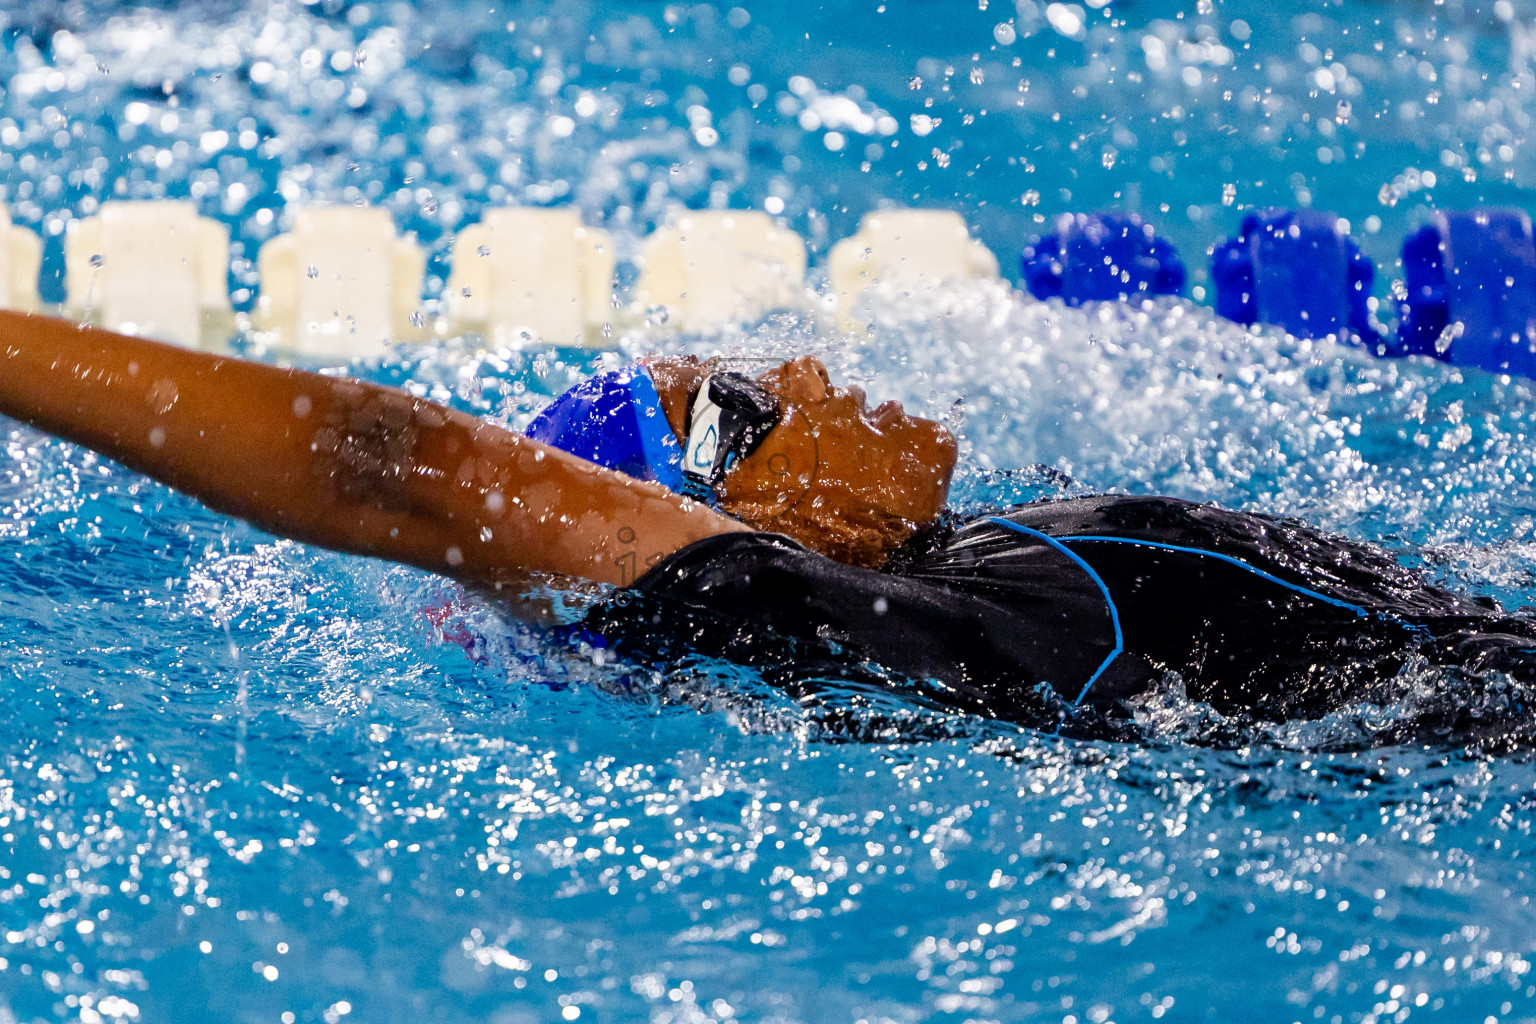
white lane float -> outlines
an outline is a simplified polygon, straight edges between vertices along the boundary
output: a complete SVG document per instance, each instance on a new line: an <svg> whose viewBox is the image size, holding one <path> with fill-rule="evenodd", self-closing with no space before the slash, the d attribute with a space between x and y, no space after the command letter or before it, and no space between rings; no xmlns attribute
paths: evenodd
<svg viewBox="0 0 1536 1024"><path fill-rule="evenodd" d="M0 308L23 312L33 312L41 307L38 286L42 254L42 244L40 238L30 230L11 223L8 212L0 206Z"/></svg>
<svg viewBox="0 0 1536 1024"><path fill-rule="evenodd" d="M305 357L350 359L377 357L393 342L417 339L423 332L410 321L419 306L426 256L411 239L398 237L388 211L374 207L323 206L299 209L294 215L291 230L264 243L257 257L261 288L252 322L258 333L275 346Z"/></svg>
<svg viewBox="0 0 1536 1024"><path fill-rule="evenodd" d="M963 218L952 210L892 209L865 214L856 233L834 245L829 256L830 283L841 326L851 330L867 325L866 292L875 291L890 298L938 297L956 283L975 280L998 280L999 269L996 257L984 244L972 238Z"/></svg>
<svg viewBox="0 0 1536 1024"><path fill-rule="evenodd" d="M464 227L456 236L446 298L450 330L455 334L475 333L500 346L538 342L567 346L604 345L607 337L615 337L613 285L615 262L613 242L605 231L584 226L576 209L498 208L486 211L480 223Z"/></svg>
<svg viewBox="0 0 1536 1024"><path fill-rule="evenodd" d="M807 259L805 243L796 232L776 226L767 214L757 211L686 211L648 237L643 244L641 273L636 286L636 302L642 317L664 309L668 325L680 331L708 331L756 321L777 310L805 310L809 304L805 281Z"/></svg>
<svg viewBox="0 0 1536 1024"><path fill-rule="evenodd" d="M228 295L229 235L224 224L198 215L195 205L186 201L105 201L96 215L73 222L65 238L66 288L65 313L71 317L117 330L189 347L212 347L228 342L235 328ZM35 294L36 270L30 277Z"/></svg>

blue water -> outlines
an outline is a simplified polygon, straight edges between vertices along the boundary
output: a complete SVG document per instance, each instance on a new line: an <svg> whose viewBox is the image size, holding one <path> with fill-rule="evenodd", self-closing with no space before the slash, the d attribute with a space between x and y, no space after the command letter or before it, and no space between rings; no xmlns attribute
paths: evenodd
<svg viewBox="0 0 1536 1024"><path fill-rule="evenodd" d="M1536 1019L1531 859L1536 772L1528 758L1370 746L1372 736L1455 682L1448 673L1410 665L1397 704L1253 731L1233 750L1193 744L1216 720L1169 688L1140 704L1146 745L1080 744L891 703L870 718L893 742L850 743L821 716L727 665L597 665L426 574L277 541L89 454L7 423L0 467L0 659L8 715L0 729L0 1021L1051 1021L1515 1021ZM237 305L250 306L251 255L296 202L374 200L433 250L431 298L447 271L449 233L491 202L574 204L616 233L624 256L673 203L761 208L775 197L818 258L871 207L900 202L958 208L1008 267L1038 215L1110 205L1142 211L1192 262L1251 205L1309 202L1348 216L1389 289L1398 240L1432 207L1530 202L1536 156L1528 141L1534 4L1152 4L1048 5L864 0L816 7L587 4L59 4L38 0L0 9L0 185L14 217L49 239L45 289L58 298L63 223L111 197L187 196L233 229ZM1194 303L1066 311L981 283L924 306L893 303L857 338L793 318L711 338L681 338L661 324L618 340L620 355L491 351L461 339L350 370L517 424L599 360L642 351L819 352L838 375L952 423L965 448L953 498L961 508L1112 487L1277 511L1391 548L1444 582L1516 606L1536 603L1535 384L1232 327Z"/></svg>

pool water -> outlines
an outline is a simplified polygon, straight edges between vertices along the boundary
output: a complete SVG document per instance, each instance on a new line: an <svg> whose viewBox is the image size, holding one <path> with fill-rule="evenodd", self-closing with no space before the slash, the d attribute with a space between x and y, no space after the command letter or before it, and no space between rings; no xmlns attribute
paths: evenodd
<svg viewBox="0 0 1536 1024"><path fill-rule="evenodd" d="M639 667L597 663L427 574L278 541L87 453L6 423L0 469L0 657L9 712L0 731L0 1021L984 1022L1536 1020L1531 860L1536 774L1529 757L1371 742L1455 675L1410 666L1399 705L1346 709L1320 722L1256 728L1219 750L1195 742L1221 723L1171 690L1143 703L1144 745L1092 745L890 702L870 712L870 742L727 664ZM1528 202L1536 166L1528 135L1534 4L938 3L890 0L819 5L196 3L21 2L0 9L0 187L14 219L46 237L45 295L61 298L62 230L107 198L188 197L232 227L236 305L250 308L254 249L306 201L374 201L432 250L430 294L447 274L450 233L491 203L576 205L630 256L672 204L771 209L808 239L814 260L882 203L954 207L1009 267L1024 238L1057 211L1114 207L1141 211L1192 264L1252 206L1309 203L1346 215L1389 289L1398 242L1434 208ZM462 338L349 370L518 425L584 371L643 352L821 353L837 376L951 423L964 443L953 500L961 509L1112 488L1274 511L1390 548L1443 583L1517 607L1536 603L1535 383L1235 327L1187 301L1070 310L980 282L924 304L886 300L861 336L791 317L712 337L682 337L658 323L616 340L615 353L491 350Z"/></svg>

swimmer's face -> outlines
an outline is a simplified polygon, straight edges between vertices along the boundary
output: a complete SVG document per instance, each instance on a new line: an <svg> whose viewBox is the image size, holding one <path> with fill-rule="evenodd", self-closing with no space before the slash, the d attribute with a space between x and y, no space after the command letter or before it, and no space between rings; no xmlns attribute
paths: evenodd
<svg viewBox="0 0 1536 1024"><path fill-rule="evenodd" d="M856 564L879 564L892 549L916 529L933 521L943 509L957 456L957 443L948 429L936 422L907 415L899 402L885 402L870 410L861 388L833 386L821 361L806 355L785 363L757 379L780 400L780 421L752 455L735 464L718 487L722 508L753 526L789 534L814 549Z"/></svg>

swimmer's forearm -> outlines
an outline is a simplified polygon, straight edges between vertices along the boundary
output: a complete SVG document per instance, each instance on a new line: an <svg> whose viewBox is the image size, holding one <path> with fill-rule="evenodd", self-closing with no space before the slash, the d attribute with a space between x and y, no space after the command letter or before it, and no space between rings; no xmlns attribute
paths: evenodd
<svg viewBox="0 0 1536 1024"><path fill-rule="evenodd" d="M655 485L638 483L477 419L388 388L191 351L47 318L0 312L0 412L95 450L266 530L335 549L398 560L474 582L511 582L531 572L554 572L617 583L630 583L652 561L697 539L742 527Z"/></svg>

